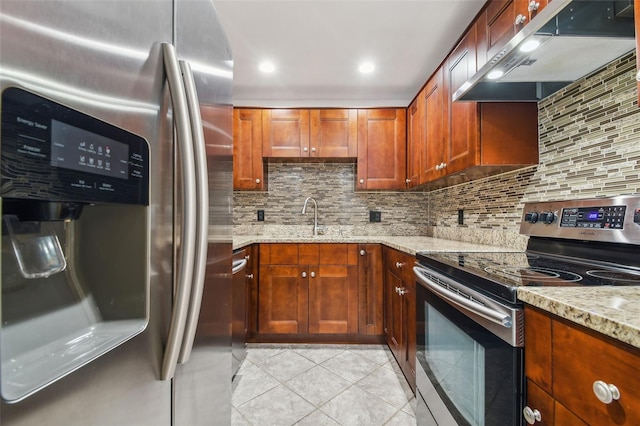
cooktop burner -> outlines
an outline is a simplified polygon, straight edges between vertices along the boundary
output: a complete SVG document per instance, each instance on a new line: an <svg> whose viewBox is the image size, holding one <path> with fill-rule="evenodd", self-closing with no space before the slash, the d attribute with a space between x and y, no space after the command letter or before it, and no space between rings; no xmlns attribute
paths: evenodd
<svg viewBox="0 0 640 426"><path fill-rule="evenodd" d="M525 280L548 281L553 282L559 280L566 282L576 282L582 280L582 276L575 273L566 271L532 266L534 267L496 267L490 266L485 268L485 272L490 274L501 275L501 274L509 276L513 278Z"/></svg>

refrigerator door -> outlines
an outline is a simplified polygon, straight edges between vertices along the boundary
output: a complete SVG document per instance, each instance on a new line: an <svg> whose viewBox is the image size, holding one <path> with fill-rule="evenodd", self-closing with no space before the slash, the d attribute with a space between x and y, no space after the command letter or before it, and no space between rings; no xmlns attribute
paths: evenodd
<svg viewBox="0 0 640 426"><path fill-rule="evenodd" d="M189 325L186 332L179 363L175 373L175 423L180 425L219 424L230 424L231 412L231 337L232 185L232 57L228 43L220 25L212 1L178 1L176 9L176 35L175 44L179 60L189 63L199 103L206 154L206 164L208 171L208 230L204 230L208 243L206 254L206 270L200 312L189 315L197 320L193 347L190 352Z"/></svg>
<svg viewBox="0 0 640 426"><path fill-rule="evenodd" d="M172 42L173 7L171 2L150 0L138 1L41 1L3 0L0 4L0 91L12 86L20 87L127 130L144 138L150 144L151 188L149 212L150 232L148 236L150 272L148 314L149 322L144 332L101 357L15 405L2 402L0 420L3 425L61 424L70 425L133 424L138 425L170 425L172 418L172 382L159 380L163 345L167 335L172 296L173 268L172 262L173 248L173 127L168 115L169 107L160 42Z"/></svg>

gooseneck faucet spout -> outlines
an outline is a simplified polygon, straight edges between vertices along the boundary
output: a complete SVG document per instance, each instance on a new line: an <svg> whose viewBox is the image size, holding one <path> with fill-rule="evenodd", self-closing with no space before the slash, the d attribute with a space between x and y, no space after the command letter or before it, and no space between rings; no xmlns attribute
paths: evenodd
<svg viewBox="0 0 640 426"><path fill-rule="evenodd" d="M318 235L318 230L317 209L317 204L316 200L312 197L307 197L305 200L302 210L301 214L306 214L306 210L309 200L313 201L314 207L314 222L313 235L316 236Z"/></svg>

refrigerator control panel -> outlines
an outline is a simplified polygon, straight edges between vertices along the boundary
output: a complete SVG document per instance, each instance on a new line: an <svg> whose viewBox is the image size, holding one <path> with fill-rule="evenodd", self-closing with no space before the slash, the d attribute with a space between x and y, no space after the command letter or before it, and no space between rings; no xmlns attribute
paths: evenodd
<svg viewBox="0 0 640 426"><path fill-rule="evenodd" d="M19 88L11 87L2 92L1 162L2 184L2 197L12 198L95 203L119 203L149 205L149 145L142 137L88 115Z"/></svg>

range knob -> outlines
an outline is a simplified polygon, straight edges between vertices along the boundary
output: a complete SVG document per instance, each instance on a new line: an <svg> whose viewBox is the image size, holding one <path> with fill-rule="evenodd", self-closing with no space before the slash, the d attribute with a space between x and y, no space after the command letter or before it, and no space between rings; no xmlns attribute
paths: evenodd
<svg viewBox="0 0 640 426"><path fill-rule="evenodd" d="M537 222L539 218L539 214L536 212L525 213L525 222L535 223Z"/></svg>
<svg viewBox="0 0 640 426"><path fill-rule="evenodd" d="M556 217L554 213L552 212L544 212L540 214L540 219L543 223L548 224L550 224L554 222Z"/></svg>

